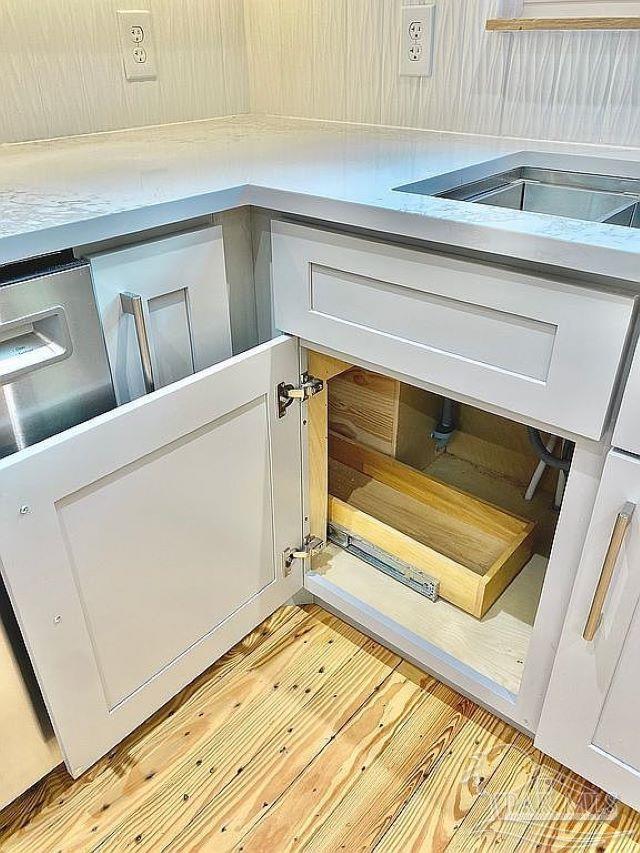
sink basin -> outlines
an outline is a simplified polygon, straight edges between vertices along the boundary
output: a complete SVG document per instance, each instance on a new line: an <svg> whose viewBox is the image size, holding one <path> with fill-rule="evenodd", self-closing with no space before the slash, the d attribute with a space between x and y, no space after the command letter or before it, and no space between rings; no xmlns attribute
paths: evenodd
<svg viewBox="0 0 640 853"><path fill-rule="evenodd" d="M640 179L548 169L532 166L521 166L433 194L439 197L530 212L548 214L581 220L640 228ZM426 194L426 185L430 182L418 182L397 188L403 192Z"/></svg>

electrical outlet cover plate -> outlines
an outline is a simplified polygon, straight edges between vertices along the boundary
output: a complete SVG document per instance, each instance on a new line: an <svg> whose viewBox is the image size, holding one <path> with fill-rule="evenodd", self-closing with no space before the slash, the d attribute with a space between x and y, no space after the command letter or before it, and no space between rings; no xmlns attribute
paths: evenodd
<svg viewBox="0 0 640 853"><path fill-rule="evenodd" d="M433 71L433 58L435 23L435 4L422 4L424 5L403 6L401 10L401 25L402 29L400 63L400 72L401 76L426 77L431 76Z"/></svg>
<svg viewBox="0 0 640 853"><path fill-rule="evenodd" d="M117 10L121 52L126 79L131 82L152 80L156 79L155 50L153 36L151 11L146 10Z"/></svg>

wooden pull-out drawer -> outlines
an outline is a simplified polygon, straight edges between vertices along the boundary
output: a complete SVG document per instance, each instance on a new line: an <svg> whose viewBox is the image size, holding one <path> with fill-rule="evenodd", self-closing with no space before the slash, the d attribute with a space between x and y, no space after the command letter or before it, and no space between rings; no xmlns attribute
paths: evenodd
<svg viewBox="0 0 640 853"><path fill-rule="evenodd" d="M276 325L310 342L430 384L434 389L476 400L510 413L591 438L601 438L633 313L634 298L615 292L600 292L550 279L478 263L283 222L273 222L273 265Z"/></svg>

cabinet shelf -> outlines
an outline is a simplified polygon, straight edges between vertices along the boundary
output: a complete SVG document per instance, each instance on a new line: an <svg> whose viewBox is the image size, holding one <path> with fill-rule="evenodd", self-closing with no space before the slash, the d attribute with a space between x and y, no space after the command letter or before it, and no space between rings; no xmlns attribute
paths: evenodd
<svg viewBox="0 0 640 853"><path fill-rule="evenodd" d="M631 30L640 29L640 16L634 17L594 17L538 18L500 18L487 20L485 28L489 31L505 32L538 31L597 30Z"/></svg>

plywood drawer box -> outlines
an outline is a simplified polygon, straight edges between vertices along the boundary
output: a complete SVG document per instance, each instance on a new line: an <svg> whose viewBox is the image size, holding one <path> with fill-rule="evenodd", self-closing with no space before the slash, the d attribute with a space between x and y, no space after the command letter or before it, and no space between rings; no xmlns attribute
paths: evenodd
<svg viewBox="0 0 640 853"><path fill-rule="evenodd" d="M329 440L329 521L411 567L417 573L440 581L440 596L480 619L532 556L535 524L442 483L391 458L336 434L331 434Z"/></svg>
<svg viewBox="0 0 640 853"><path fill-rule="evenodd" d="M502 411L594 439L601 438L633 314L634 298L614 291L601 292L550 279L431 252L402 247L286 222L272 223L275 320L278 327L309 342L423 382L464 399L480 401Z"/></svg>

